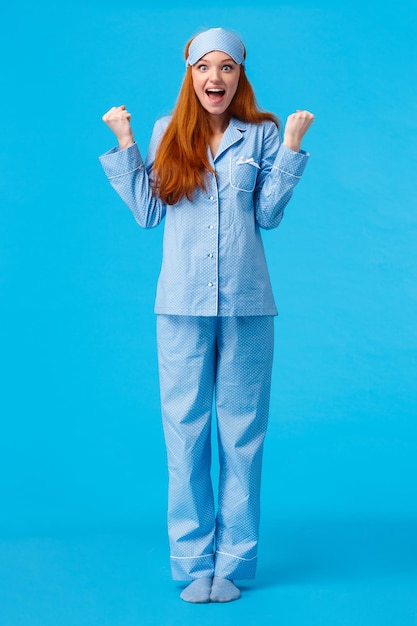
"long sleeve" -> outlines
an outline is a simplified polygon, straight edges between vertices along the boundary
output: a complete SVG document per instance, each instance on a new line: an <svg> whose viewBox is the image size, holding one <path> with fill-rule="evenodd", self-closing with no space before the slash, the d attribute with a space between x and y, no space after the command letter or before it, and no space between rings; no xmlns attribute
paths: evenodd
<svg viewBox="0 0 417 626"><path fill-rule="evenodd" d="M144 163L136 143L124 150L119 150L116 146L98 158L111 185L130 209L139 225L144 228L152 228L160 224L165 215L166 207L161 201L152 194L152 182L150 176L154 153L161 134L160 125L155 125L154 132L152 137L146 165Z"/></svg>
<svg viewBox="0 0 417 626"><path fill-rule="evenodd" d="M257 222L261 228L270 229L277 227L280 223L284 214L284 210L292 195L295 187L300 180L309 158L309 154L304 151L294 152L280 142L279 133L275 126L271 125L266 127L263 143L263 153L261 163L261 169L259 173L255 195L255 213Z"/></svg>

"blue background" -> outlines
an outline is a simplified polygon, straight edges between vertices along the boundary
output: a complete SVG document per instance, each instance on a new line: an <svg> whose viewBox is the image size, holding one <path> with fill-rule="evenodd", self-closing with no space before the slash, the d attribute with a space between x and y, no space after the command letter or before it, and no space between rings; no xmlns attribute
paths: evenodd
<svg viewBox="0 0 417 626"><path fill-rule="evenodd" d="M212 1L207 5L181 1L174 7L131 0L63 3L16 3L3 14L0 42L2 73L0 168L1 427L0 452L0 618L2 626L104 626L214 624L220 620L247 625L317 626L417 624L417 424L417 293L416 136L417 10L414 2L380 3L280 2ZM187 39L203 28L221 25L239 32L248 50L247 71L261 105L283 118L297 108L309 108L317 117L303 144L313 155L279 230L265 233L265 244L279 312L270 428L265 452L261 546L258 580L243 584L243 600L226 606L193 607L179 601L179 585L170 581L165 525L166 471L159 407L153 304L161 257L162 228L143 232L107 183L96 157L115 143L100 117L111 106L125 103L131 112L136 138L144 154L155 119L172 111L184 72L183 49Z"/></svg>

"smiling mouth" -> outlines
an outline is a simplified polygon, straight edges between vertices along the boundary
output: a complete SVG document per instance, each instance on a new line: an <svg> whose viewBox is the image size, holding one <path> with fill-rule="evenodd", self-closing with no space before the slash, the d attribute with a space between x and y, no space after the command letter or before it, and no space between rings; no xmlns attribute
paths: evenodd
<svg viewBox="0 0 417 626"><path fill-rule="evenodd" d="M206 93L210 100L214 102L217 102L221 100L225 94L225 90L221 89L208 89L207 88Z"/></svg>

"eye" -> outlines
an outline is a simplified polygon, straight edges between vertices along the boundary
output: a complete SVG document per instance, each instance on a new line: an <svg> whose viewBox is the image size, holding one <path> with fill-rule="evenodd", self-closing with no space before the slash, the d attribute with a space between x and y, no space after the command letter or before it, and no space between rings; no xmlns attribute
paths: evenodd
<svg viewBox="0 0 417 626"><path fill-rule="evenodd" d="M197 67L200 71L204 72L207 71L208 68L206 64L202 63L200 64L198 64Z"/></svg>
<svg viewBox="0 0 417 626"><path fill-rule="evenodd" d="M229 64L227 64L222 67L222 70L228 72L232 70L234 68Z"/></svg>

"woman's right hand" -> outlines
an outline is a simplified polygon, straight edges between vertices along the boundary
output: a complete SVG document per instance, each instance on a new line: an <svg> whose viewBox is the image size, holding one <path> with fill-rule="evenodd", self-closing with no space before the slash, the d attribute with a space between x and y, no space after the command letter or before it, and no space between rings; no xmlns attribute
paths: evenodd
<svg viewBox="0 0 417 626"><path fill-rule="evenodd" d="M112 107L108 112L103 115L102 119L115 134L118 140L120 150L128 147L134 143L134 138L132 129L130 124L131 114L126 109L125 104L117 107Z"/></svg>

